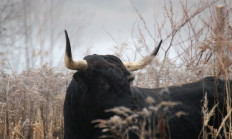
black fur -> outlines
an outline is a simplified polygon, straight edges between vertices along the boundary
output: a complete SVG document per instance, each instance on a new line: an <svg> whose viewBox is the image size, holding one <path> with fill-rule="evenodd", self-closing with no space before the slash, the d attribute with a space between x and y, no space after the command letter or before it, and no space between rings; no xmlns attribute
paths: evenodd
<svg viewBox="0 0 232 139"><path fill-rule="evenodd" d="M113 113L106 113L104 110L119 106L125 106L135 110L139 110L149 105L145 101L146 96L151 96L155 101L155 105L162 101L176 101L182 103L170 109L164 114L171 115L179 111L187 112L187 115L181 116L180 118L176 117L172 118L168 123L170 132L169 136L174 139L194 139L198 137L202 128L202 116L201 112L202 106L202 100L206 91L208 96L209 106L210 110L214 104L219 103L219 108L222 113L224 113L225 96L225 82L211 77L205 78L197 82L187 84L180 86L174 86L166 88L150 89L134 87L130 87L130 82L127 78L131 73L126 70L121 61L121 60L114 56L110 55L91 55L84 58L88 64L88 69L84 72L76 72L73 76L73 78L67 90L64 106L64 117L65 139L93 139L97 138L102 134L100 130L94 127L91 121L97 119L108 119ZM210 124L218 127L221 120L221 116L217 110L215 119L211 120ZM219 118L219 121L215 120Z"/></svg>
<svg viewBox="0 0 232 139"><path fill-rule="evenodd" d="M183 115L180 117L174 117L169 120L167 124L168 126L165 133L170 135L163 135L167 137L171 137L173 139L197 139L202 130L203 124L202 114L203 98L207 92L208 105L208 109L211 110L214 105L218 103L218 107L215 112L215 116L210 119L209 125L213 126L217 129L221 122L222 118L221 114L226 115L225 109L225 105L226 100L225 98L226 94L225 89L225 82L221 80L217 79L213 77L207 77L195 82L186 84L179 86L172 86L165 88L149 89L143 88L131 87L133 97L134 97L136 107L140 110L141 109L149 106L144 100L150 95L155 101L155 105L156 105L163 101L179 102L181 103L173 107L169 108L167 112L165 112L162 110L155 114L157 115L161 115L165 114L164 118L169 116L169 117L180 111L184 112L188 115Z"/></svg>
<svg viewBox="0 0 232 139"><path fill-rule="evenodd" d="M108 118L113 114L105 113L105 110L114 107L123 105L133 109L134 105L133 99L131 96L130 88L130 84L127 78L130 74L123 66L121 61L117 57L109 55L105 56L92 55L84 58L88 63L88 67L87 71L83 72L79 72L75 73L71 82L67 90L64 106L64 116L65 138L70 139L80 138L81 139L86 139L97 138L99 135L99 130L94 128L90 121L101 118Z"/></svg>

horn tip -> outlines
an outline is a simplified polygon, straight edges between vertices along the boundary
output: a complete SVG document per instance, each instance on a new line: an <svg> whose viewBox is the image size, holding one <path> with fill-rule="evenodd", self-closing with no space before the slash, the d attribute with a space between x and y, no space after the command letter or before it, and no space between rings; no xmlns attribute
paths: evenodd
<svg viewBox="0 0 232 139"><path fill-rule="evenodd" d="M68 57L72 59L71 47L70 42L67 31L65 30L64 29L66 40L66 54Z"/></svg>
<svg viewBox="0 0 232 139"><path fill-rule="evenodd" d="M163 41L162 39L161 39L157 47L153 52L151 55L152 56L156 56L158 52Z"/></svg>
<svg viewBox="0 0 232 139"><path fill-rule="evenodd" d="M68 36L67 30L64 30L66 36Z"/></svg>

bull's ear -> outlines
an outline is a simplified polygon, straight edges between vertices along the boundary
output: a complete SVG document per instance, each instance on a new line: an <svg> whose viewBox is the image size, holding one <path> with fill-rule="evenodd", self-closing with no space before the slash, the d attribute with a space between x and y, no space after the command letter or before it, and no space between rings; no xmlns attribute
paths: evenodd
<svg viewBox="0 0 232 139"><path fill-rule="evenodd" d="M81 71L85 71L88 67L87 61L85 60L73 60L72 56L71 47L67 31L65 29L66 44L65 59L64 57L65 64L68 69Z"/></svg>
<svg viewBox="0 0 232 139"><path fill-rule="evenodd" d="M143 68L147 65L151 63L154 58L157 54L159 50L162 43L162 38L158 45L156 49L153 51L151 55L146 57L140 61L136 62L123 62L124 65L128 71L135 71Z"/></svg>

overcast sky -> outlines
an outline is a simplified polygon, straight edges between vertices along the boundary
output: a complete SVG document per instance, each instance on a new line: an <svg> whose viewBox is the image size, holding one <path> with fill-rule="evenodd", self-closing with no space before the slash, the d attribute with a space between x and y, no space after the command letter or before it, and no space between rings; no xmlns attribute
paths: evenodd
<svg viewBox="0 0 232 139"><path fill-rule="evenodd" d="M164 21L165 16L164 5L165 1L168 6L170 0L68 0L64 1L58 0L54 0L54 4L53 8L55 17L54 21L55 35L59 35L59 41L57 41L54 48L58 48L56 55L61 54L59 60L55 60L58 62L63 62L63 53L61 48L65 48L56 45L65 45L65 40L63 30L67 28L74 53L74 58L82 59L85 55L84 54L89 47L91 49L90 54L96 53L97 54L113 54L113 46L118 45L124 42L129 42L131 48L135 49L131 42L132 40L132 30L138 31L137 27L139 24L143 30L144 29L142 21L140 20L135 8L137 9L144 19L149 30L154 38L158 41L162 38L158 38L157 31L153 28L157 21L161 25ZM183 14L181 10L180 4L179 0L172 1L174 14L176 18ZM195 4L202 0L191 1L187 0L188 7L194 8L194 6L200 6ZM167 22L162 30L166 30L170 29L170 26ZM148 43L148 47L154 47L153 45L149 46L149 41ZM145 32L144 37L148 37L147 35ZM163 45L163 50L164 48L166 41ZM182 0L185 4L186 1ZM134 29L133 26L136 26ZM115 39L114 41L112 37ZM150 48L151 50L154 48Z"/></svg>
<svg viewBox="0 0 232 139"><path fill-rule="evenodd" d="M81 30L81 34L78 34L80 43L77 43L83 46L79 46L83 54L85 48L91 46L92 48L91 52L100 53L102 54L107 53L111 53L111 49L113 45L117 45L115 43L108 33L109 33L114 37L116 41L120 42L127 41L131 41L131 33L133 28L133 24L135 24L139 19L137 14L130 0L97 0L99 1L93 0L74 0L65 3L63 10L67 8L70 9L65 12L65 14L69 14L69 18L73 19L73 21L69 20L69 22L75 22L75 16L74 12L78 7L78 9L82 15L80 15L83 20L83 30ZM162 16L162 10L163 0L133 0L133 3L138 10L144 18L147 24L151 26L154 24L154 16ZM68 29L69 34L76 34L71 31L75 31L75 25L71 23L71 24L66 25L67 31ZM76 36L70 35L70 38L73 43L75 42Z"/></svg>
<svg viewBox="0 0 232 139"><path fill-rule="evenodd" d="M65 46L64 30L66 29L69 35L73 51L73 58L81 59L85 56L85 52L90 48L90 54L114 54L113 49L115 45L119 45L125 41L131 49L136 49L132 42L132 37L135 41L138 36L138 25L142 30L147 42L146 42L150 50L153 50L154 42L150 43L149 42L150 35L145 31L143 24L136 11L136 8L141 15L146 23L147 27L151 34L153 39L157 42L169 32L171 27L168 21L166 21L162 31L164 31L163 36L159 36L158 32L155 28L156 23L163 24L165 18L164 3L169 4L169 0L64 0L28 0L29 9L27 14L29 15L28 22L29 27L27 31L32 32L28 35L31 37L31 46L36 48L29 47L37 52L41 49L47 53L52 53L50 56L54 58L53 62L53 66L62 66L64 65L63 61ZM183 14L178 0L171 0L174 8L174 14L175 18ZM187 5L194 10L194 6L200 6L193 4L203 0L190 1L190 0L181 0L185 2L187 1ZM25 61L23 58L19 63L20 67L24 67ZM162 49L165 50L165 46L167 46L168 40L167 40L162 44ZM40 66L40 60L35 61L35 66ZM24 42L25 38L21 40L22 46L25 46ZM17 22L24 22L21 18ZM133 52L127 55L134 56ZM50 51L50 45L54 51ZM25 55L23 52L18 54ZM204 0L208 2L213 0ZM48 58L46 62L50 62ZM16 59L17 63L20 60ZM14 63L10 64L14 66Z"/></svg>

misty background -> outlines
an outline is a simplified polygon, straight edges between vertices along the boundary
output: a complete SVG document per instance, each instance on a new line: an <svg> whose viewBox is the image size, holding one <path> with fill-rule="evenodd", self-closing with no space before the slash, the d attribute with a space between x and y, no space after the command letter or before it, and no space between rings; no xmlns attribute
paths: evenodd
<svg viewBox="0 0 232 139"><path fill-rule="evenodd" d="M172 46L168 53L165 53L170 44L172 29L171 22L166 19L169 15L165 11L164 5L173 5L174 18L177 22L181 18L184 13L181 9L182 4L186 4L190 11L194 11L194 8L199 7L205 2L201 0L193 1L180 1L152 0L97 0L69 0L65 1L57 0L0 0L0 49L1 71L8 73L15 72L19 72L40 66L46 64L53 66L64 66L63 61L65 45L64 29L68 31L73 51L74 58L81 59L88 54L112 54L117 55L115 48L124 45L128 48L117 52L126 55L121 59L130 61L135 60L146 55L147 52L151 52L161 39L164 39L159 58L163 59L163 54L172 59L177 60L179 48L177 46L178 42L171 44ZM140 56L133 57L131 51L137 49L136 45L146 44L146 52L141 51ZM208 11L203 12L198 15L202 19L208 19ZM182 41L186 33L187 25L178 33L182 34ZM206 1L211 2L215 5L221 3L221 1ZM226 1L231 8L231 1ZM201 26L202 23L198 23L195 27ZM191 43L186 41L180 45ZM205 38L199 37L199 41Z"/></svg>
<svg viewBox="0 0 232 139"><path fill-rule="evenodd" d="M198 81L204 77L213 76L227 81L232 79L232 0L128 0L8 0L0 0L0 112L0 138L5 139L13 139L20 138L37 139L44 138L51 139L55 138L64 139L63 104L67 87L73 76L73 71L67 69L64 65L65 41L64 29L68 31L73 51L73 57L76 59L81 59L85 56L91 54L112 54L124 61L136 61L148 55L157 45L162 38L163 43L157 57L145 68L134 72L135 79L131 85L144 88L154 88L167 87L173 85L179 85L191 82ZM225 135L232 135L231 132L227 133L231 127L231 106L228 105L227 111L230 115L227 115L228 120L222 122L223 127L222 138ZM215 131L221 130L212 128L208 134L215 138ZM208 116L208 112L202 112L203 116ZM204 125L203 129L208 126L203 120ZM227 98L227 104L232 103ZM225 90L230 90L226 86Z"/></svg>

